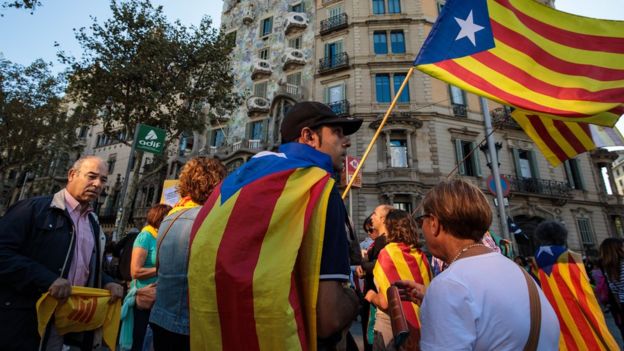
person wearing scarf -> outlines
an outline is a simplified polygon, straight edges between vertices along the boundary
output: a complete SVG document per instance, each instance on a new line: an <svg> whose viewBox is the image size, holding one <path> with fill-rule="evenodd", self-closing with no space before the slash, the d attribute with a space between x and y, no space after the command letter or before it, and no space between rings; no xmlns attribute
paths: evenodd
<svg viewBox="0 0 624 351"><path fill-rule="evenodd" d="M140 289L156 282L157 278L156 265L156 239L159 227L167 213L171 210L171 206L163 204L158 204L151 207L147 214L147 224L141 231L135 240L133 246L130 268L130 272L133 279L131 283L131 289ZM132 300L135 298L133 294L128 294L124 300L124 308L129 311L123 315L122 324L122 329L133 332L122 334L122 349L130 349L134 351L138 351L142 350L144 339L146 332L150 314L150 310L144 310L137 308ZM128 309L133 307L132 314Z"/></svg>

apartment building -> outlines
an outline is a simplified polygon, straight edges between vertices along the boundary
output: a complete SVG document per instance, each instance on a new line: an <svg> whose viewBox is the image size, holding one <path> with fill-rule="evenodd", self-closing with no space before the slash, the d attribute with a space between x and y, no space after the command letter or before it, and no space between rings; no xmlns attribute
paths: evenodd
<svg viewBox="0 0 624 351"><path fill-rule="evenodd" d="M233 170L259 150L273 149L279 145L279 124L290 106L299 100L316 100L326 102L337 114L348 114L364 119L363 127L352 138L351 156L362 156L441 9L444 2L433 0L283 0L249 1L225 0L222 22L228 32L236 37L236 48L233 54L233 68L237 75L237 91L247 95L246 104L230 116L219 121L207 132L202 153L218 156ZM378 203L388 203L408 211L415 210L426 191L439 181L456 173L488 192L487 178L491 173L485 153L475 149L485 137L482 104L478 97L416 71L409 81L363 168L363 188L352 190L351 213L358 227ZM529 240L518 239L522 254L531 254L536 245L532 235L535 226L546 218L562 221L570 233L568 243L573 250L595 255L599 243L606 237L623 236L622 219L624 208L621 196L607 194L602 171L612 172L610 165L616 155L606 150L583 154L558 167L551 167L524 132L511 120L509 108L488 102L496 130L494 134L501 170L510 189L507 212L524 231ZM501 222L496 215L491 230L502 233ZM495 214L495 196L488 195Z"/></svg>

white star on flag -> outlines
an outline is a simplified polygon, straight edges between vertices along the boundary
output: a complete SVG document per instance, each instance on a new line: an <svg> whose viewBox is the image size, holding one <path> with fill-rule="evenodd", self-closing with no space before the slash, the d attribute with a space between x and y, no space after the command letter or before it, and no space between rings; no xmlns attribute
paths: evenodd
<svg viewBox="0 0 624 351"><path fill-rule="evenodd" d="M460 25L460 31L457 36L455 40L458 40L467 37L475 47L476 45L475 33L485 28L474 23L472 9L468 16L465 20L455 17L456 22Z"/></svg>
<svg viewBox="0 0 624 351"><path fill-rule="evenodd" d="M550 256L554 256L554 254L552 251L552 250L551 246L541 246L536 256L540 256L543 253L549 254Z"/></svg>

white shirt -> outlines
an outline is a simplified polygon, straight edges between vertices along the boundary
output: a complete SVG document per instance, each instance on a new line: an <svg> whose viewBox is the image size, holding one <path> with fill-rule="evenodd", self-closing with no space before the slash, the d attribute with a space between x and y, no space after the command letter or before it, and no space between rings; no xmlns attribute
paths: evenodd
<svg viewBox="0 0 624 351"><path fill-rule="evenodd" d="M438 276L433 279L425 295L421 308L421 350L522 350L528 338L530 327L530 304L526 280L519 266L498 252L459 259ZM541 305L541 327L538 350L557 350L560 331L558 321L555 313L542 291L538 288Z"/></svg>

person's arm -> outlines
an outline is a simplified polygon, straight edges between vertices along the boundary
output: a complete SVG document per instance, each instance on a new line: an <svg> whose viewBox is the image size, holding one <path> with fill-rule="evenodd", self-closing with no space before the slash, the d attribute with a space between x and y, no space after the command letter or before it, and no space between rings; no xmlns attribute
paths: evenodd
<svg viewBox="0 0 624 351"><path fill-rule="evenodd" d="M359 300L354 290L350 288L343 287L343 283L338 281L330 281L328 280L319 282L317 309L317 334L319 338L326 338L346 328L354 319L359 309Z"/></svg>
<svg viewBox="0 0 624 351"><path fill-rule="evenodd" d="M366 293L365 299L369 302L372 303L383 311L386 312L388 308L388 304L387 300L383 294L375 292L376 291L370 290Z"/></svg>
<svg viewBox="0 0 624 351"><path fill-rule="evenodd" d="M47 292L55 282L60 290L65 291L68 283L59 280L59 275L51 271L43 265L20 252L21 248L29 245L28 240L32 240L32 232L37 222L35 216L35 202L26 200L17 204L8 210L4 217L0 218L0 263L0 281L18 291L24 292L34 288L40 293Z"/></svg>
<svg viewBox="0 0 624 351"><path fill-rule="evenodd" d="M149 268L145 268L144 265L148 252L146 249L139 247L134 247L132 251L130 270L131 275L133 279L145 279L153 277L157 275L156 267Z"/></svg>
<svg viewBox="0 0 624 351"><path fill-rule="evenodd" d="M401 299L405 301L409 301L418 305L421 304L426 292L426 287L411 280L400 280L393 283L399 290L400 295Z"/></svg>

